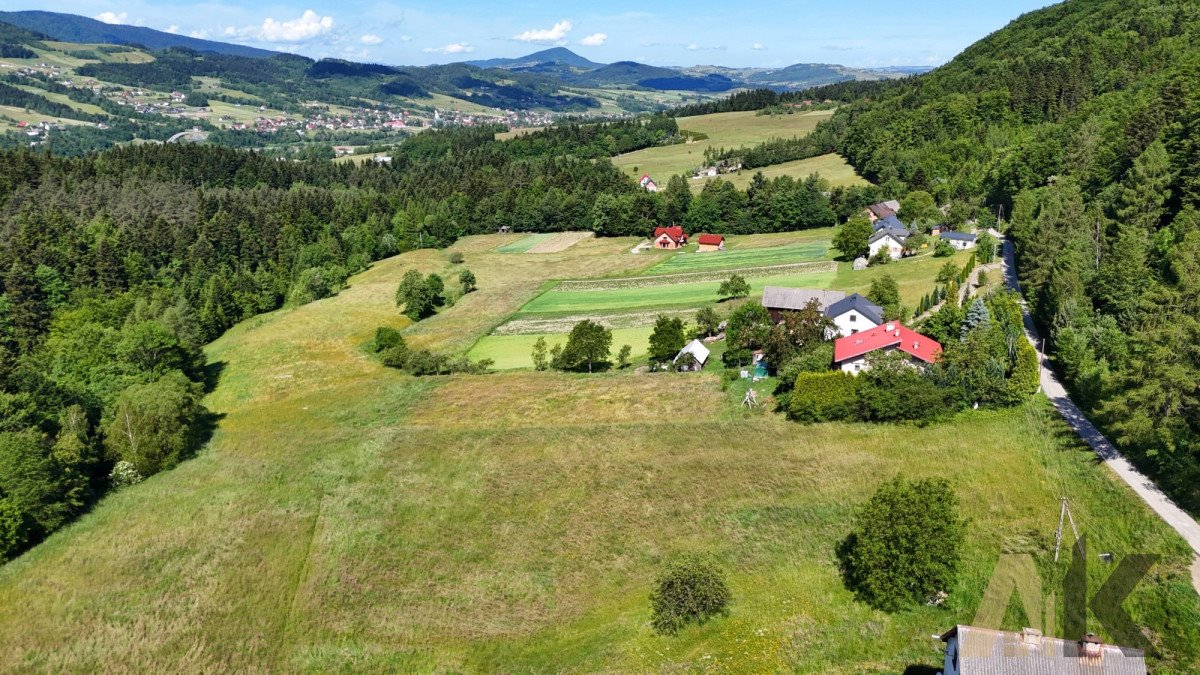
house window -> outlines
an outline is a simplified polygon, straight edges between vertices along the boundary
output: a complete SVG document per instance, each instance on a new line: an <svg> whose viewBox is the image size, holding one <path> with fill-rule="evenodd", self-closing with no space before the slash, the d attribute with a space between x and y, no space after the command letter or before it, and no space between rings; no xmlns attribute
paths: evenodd
<svg viewBox="0 0 1200 675"><path fill-rule="evenodd" d="M856 322L857 316L858 315L852 314L850 315L849 316L849 321L852 322Z"/></svg>
<svg viewBox="0 0 1200 675"><path fill-rule="evenodd" d="M856 329L851 329L851 333L852 335L858 333L859 331L859 330L855 328Z"/></svg>

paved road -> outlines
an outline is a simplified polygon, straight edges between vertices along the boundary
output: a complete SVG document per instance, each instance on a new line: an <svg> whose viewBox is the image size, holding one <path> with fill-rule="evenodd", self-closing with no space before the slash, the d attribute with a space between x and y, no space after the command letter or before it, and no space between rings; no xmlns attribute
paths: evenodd
<svg viewBox="0 0 1200 675"><path fill-rule="evenodd" d="M1043 358L1041 366L1041 387L1060 414L1084 441L1094 450L1108 467L1115 473L1190 545L1196 555L1192 569L1193 586L1200 592L1200 525L1188 514L1177 506L1147 477L1139 472L1087 418L1071 399L1053 371L1048 368ZM1005 240L1003 244L1003 260L1005 278L1009 287L1019 292L1019 283L1017 279L1012 241ZM1029 313L1023 302L1023 312L1027 337L1037 348L1041 342Z"/></svg>

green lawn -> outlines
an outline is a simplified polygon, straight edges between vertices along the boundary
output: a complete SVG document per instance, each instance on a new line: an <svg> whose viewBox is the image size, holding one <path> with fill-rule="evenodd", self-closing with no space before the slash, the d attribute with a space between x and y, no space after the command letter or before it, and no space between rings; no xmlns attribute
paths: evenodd
<svg viewBox="0 0 1200 675"><path fill-rule="evenodd" d="M960 266L965 264L971 254L961 251L952 258L936 258L931 255L903 260L861 271L854 271L849 263L838 263L837 273L817 272L786 274L749 278L752 298L761 297L763 286L775 286L834 289L867 294L872 280L885 275L893 276L900 290L901 303L913 309L923 295L935 288L934 280L941 267L950 259ZM519 310L521 314L586 313L607 313L625 310L697 306L716 302L720 280L663 286L590 291L550 290L535 298ZM682 256L715 256L719 254L693 254L683 253L675 256L653 268L653 272L661 272L663 266ZM752 251L766 255L775 249L767 248Z"/></svg>
<svg viewBox="0 0 1200 675"><path fill-rule="evenodd" d="M521 309L522 314L557 313L609 312L626 309L633 310L637 309L700 306L715 302L721 281L712 281L677 285L593 291L563 291L551 290L537 297ZM816 288L829 288L836 277L835 273L821 272L775 276L747 279L752 289L751 297L761 296L763 286L771 285Z"/></svg>
<svg viewBox="0 0 1200 675"><path fill-rule="evenodd" d="M539 337L545 338L548 348L556 344L565 345L568 337L567 333L549 334L490 335L483 338L471 349L467 356L473 360L488 358L495 362L494 368L501 370L509 370L533 367L531 354L535 343ZM632 328L616 328L612 330L613 337L611 355L614 361L621 346L627 344L632 348L631 357L636 359L645 356L648 350L648 342L654 326L643 326Z"/></svg>
<svg viewBox="0 0 1200 675"><path fill-rule="evenodd" d="M691 250L682 251L655 266L648 271L653 274L683 273L721 269L757 267L823 260L829 257L829 242L825 241L766 248L751 248L741 249L732 247L728 241L726 251L698 252Z"/></svg>
<svg viewBox="0 0 1200 675"><path fill-rule="evenodd" d="M1043 573L1061 579L1067 564L1051 562L1060 496L1067 494L1092 551L1164 555L1124 605L1162 654L1150 663L1155 673L1194 673L1200 666L1200 600L1187 584L1187 547L1079 443L1042 397L1012 411L969 411L930 427L834 424L802 427L766 411L749 412L737 406L744 382L724 389L717 373L679 375L624 372L591 376L526 372L416 379L382 367L362 348L379 324L404 328L412 343L445 350L477 337L546 282L588 269L604 275L627 265L629 241L588 241L548 257L493 254L500 237L469 237L455 246L480 277L480 290L413 328L395 310L393 294L406 269L446 270L447 251L417 250L371 267L336 297L258 317L237 326L205 349L218 384L204 403L220 417L214 437L195 459L102 499L87 514L0 570L0 672L329 672L902 672L911 665L940 665L943 651L931 635L971 620L1000 552L1033 553ZM856 509L881 482L897 474L946 478L954 485L969 522L961 572L944 605L887 614L862 604L842 585L835 554ZM711 552L728 572L733 599L729 615L665 638L650 631L648 597L665 558L681 551ZM1090 564L1092 594L1113 568ZM1023 622L1014 613L1005 626L1017 630Z"/></svg>
<svg viewBox="0 0 1200 675"><path fill-rule="evenodd" d="M535 246L548 240L555 236L555 233L541 233L526 236L510 244L507 244L496 249L500 253L525 253Z"/></svg>
<svg viewBox="0 0 1200 675"><path fill-rule="evenodd" d="M863 186L871 184L866 179L862 178L846 160L836 153L754 169L747 169L735 173L722 175L720 178L731 182L741 190L749 186L755 174L761 171L767 180L786 175L801 180L818 173L834 187L843 186ZM700 180L689 180L689 185L695 193L701 191L705 183L715 178L707 178Z"/></svg>
<svg viewBox="0 0 1200 675"><path fill-rule="evenodd" d="M788 138L806 135L814 129L817 123L832 116L832 111L820 111L778 116L757 116L754 111L712 114L678 119L679 127L684 130L702 132L708 135L708 139L691 143L649 148L617 156L613 160L613 164L635 178L647 172L663 187L670 176L688 172L703 163L705 150L711 147L733 148L760 144L773 138Z"/></svg>

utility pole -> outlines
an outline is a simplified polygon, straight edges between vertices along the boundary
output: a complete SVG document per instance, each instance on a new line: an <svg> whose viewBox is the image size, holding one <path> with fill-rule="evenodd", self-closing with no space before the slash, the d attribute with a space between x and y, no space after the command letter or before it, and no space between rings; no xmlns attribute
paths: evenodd
<svg viewBox="0 0 1200 675"><path fill-rule="evenodd" d="M1064 497L1061 500L1060 518L1056 534L1056 544L1054 560L1058 562L1061 548L1064 518L1068 521L1070 525L1076 541L1080 538L1068 504L1068 498Z"/></svg>

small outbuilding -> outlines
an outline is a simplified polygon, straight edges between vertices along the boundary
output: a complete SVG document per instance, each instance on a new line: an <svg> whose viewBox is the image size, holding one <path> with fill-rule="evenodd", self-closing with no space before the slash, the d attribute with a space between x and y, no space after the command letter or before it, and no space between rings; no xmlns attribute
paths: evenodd
<svg viewBox="0 0 1200 675"><path fill-rule="evenodd" d="M706 252L721 251L725 250L725 241L723 236L711 234L700 234L697 240L698 246L698 252Z"/></svg>
<svg viewBox="0 0 1200 675"><path fill-rule="evenodd" d="M673 360L673 368L677 371L683 372L694 371L699 371L703 369L711 352L699 339L694 339L683 348Z"/></svg>
<svg viewBox="0 0 1200 675"><path fill-rule="evenodd" d="M1094 635L1088 634L1077 640L1044 636L1040 630L1025 628L1021 633L958 625L939 637L946 645L943 675L996 675L1014 673L1069 675L1145 675L1147 671L1144 652L1139 649L1105 644Z"/></svg>
<svg viewBox="0 0 1200 675"><path fill-rule="evenodd" d="M967 250L975 248L977 240L976 235L969 233L953 231L941 231L938 236L941 240L946 241L953 247L958 250Z"/></svg>

